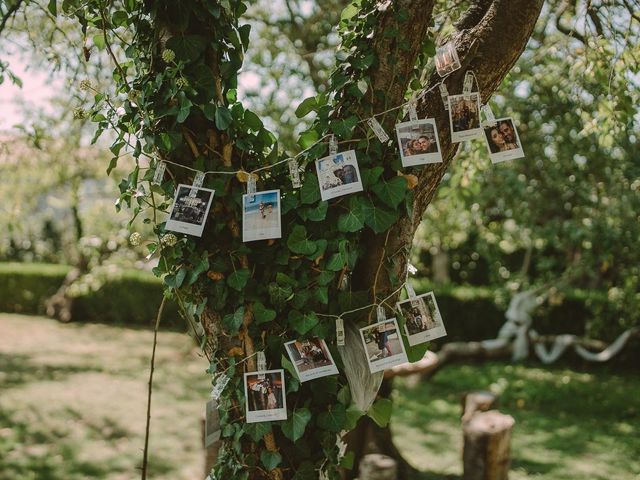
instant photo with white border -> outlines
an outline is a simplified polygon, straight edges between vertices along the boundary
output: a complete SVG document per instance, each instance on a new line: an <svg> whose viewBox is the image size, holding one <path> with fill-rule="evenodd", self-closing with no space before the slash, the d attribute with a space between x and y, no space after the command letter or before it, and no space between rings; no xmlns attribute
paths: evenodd
<svg viewBox="0 0 640 480"><path fill-rule="evenodd" d="M205 416L205 448L209 447L216 442L220 440L221 436L220 419L218 409L218 403L213 398L206 403Z"/></svg>
<svg viewBox="0 0 640 480"><path fill-rule="evenodd" d="M215 191L210 189L183 184L179 184L176 191L172 208L165 226L166 230L174 231L200 237L202 235L208 214ZM193 188L197 191L195 196L189 196Z"/></svg>
<svg viewBox="0 0 640 480"><path fill-rule="evenodd" d="M245 406L246 410L246 423L252 423L270 421L287 420L286 401L286 391L284 373L284 369L277 369L275 370L269 370L244 373ZM280 385L277 389L275 378L279 378ZM268 386L271 382L273 382L273 386ZM271 387L272 391L268 392ZM269 397L273 394L273 398Z"/></svg>
<svg viewBox="0 0 640 480"><path fill-rule="evenodd" d="M408 360L396 318L390 318L359 329L361 338L371 373L380 371L408 362ZM364 335L370 331L374 332L374 336L372 340L370 335ZM381 335L390 331L394 333L387 334L386 339ZM394 334L396 338L389 338Z"/></svg>
<svg viewBox="0 0 640 480"><path fill-rule="evenodd" d="M448 95L449 114L451 137L452 143L456 143L482 137L483 133L480 123L480 96L478 92L473 92L468 95L469 99L466 99L464 94L458 95ZM472 105L475 107L475 113L469 111L470 115L460 115L458 112L462 107ZM470 101L469 105L464 104ZM454 122L454 115L456 118Z"/></svg>
<svg viewBox="0 0 640 480"><path fill-rule="evenodd" d="M514 120L510 117L505 117L489 122L483 122L483 129L484 135L491 160L494 164L509 160L525 157ZM494 137L493 129L497 129L498 138ZM503 128L503 125L507 125L510 131Z"/></svg>
<svg viewBox="0 0 640 480"><path fill-rule="evenodd" d="M250 194L244 194L242 198L243 214L243 242L281 238L281 204L280 189L257 192Z"/></svg>
<svg viewBox="0 0 640 480"><path fill-rule="evenodd" d="M414 121L403 122L396 125L396 129L402 164L405 167L434 163L439 163L443 161L441 153L437 129L434 118Z"/></svg>
<svg viewBox="0 0 640 480"><path fill-rule="evenodd" d="M437 72L439 76L443 77L452 72L461 68L461 66L455 46L452 42L449 42L444 45L436 48L436 54L434 59Z"/></svg>
<svg viewBox="0 0 640 480"><path fill-rule="evenodd" d="M322 200L324 201L348 194L362 191L363 188L356 155L355 150L351 150L331 155L320 159L315 162L321 196Z"/></svg>
<svg viewBox="0 0 640 480"><path fill-rule="evenodd" d="M303 382L339 373L325 340L318 337L313 337L306 340L296 340L285 343L285 348L301 382Z"/></svg>
<svg viewBox="0 0 640 480"><path fill-rule="evenodd" d="M409 345L412 346L439 338L447 335L441 315L433 292L429 292L397 303L397 308L405 320L404 330L408 340ZM412 334L408 327L409 322L420 322L420 326L417 327L415 332ZM429 298L432 302L432 308L426 298ZM418 312L414 313L415 308Z"/></svg>

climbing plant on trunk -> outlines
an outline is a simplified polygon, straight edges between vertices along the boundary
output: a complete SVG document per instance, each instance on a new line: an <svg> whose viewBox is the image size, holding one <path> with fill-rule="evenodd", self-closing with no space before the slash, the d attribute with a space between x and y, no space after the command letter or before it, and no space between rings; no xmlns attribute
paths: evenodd
<svg viewBox="0 0 640 480"><path fill-rule="evenodd" d="M290 370L286 373L287 421L247 424L242 372L256 370L255 352L265 351L268 368L287 367L283 342L318 335L335 349L335 323L322 315L333 315L365 305L379 303L403 284L411 241L422 216L459 145L450 142L448 116L436 87L441 77L426 71L436 43L430 30L435 0L355 1L344 10L338 27L342 42L328 93L303 101L297 113L316 112L314 124L300 136L303 187L292 189L287 163L256 172L258 189L282 191L282 239L246 243L242 241L242 202L250 172L288 158L278 147L277 135L267 130L261 119L242 104L237 95L238 73L249 45L250 27L241 20L247 4L240 0L143 1L64 0L62 11L77 18L87 39L86 58L92 44L104 49L113 60L114 93L94 92L94 105L88 112L78 111L77 116L89 115L98 124L97 136L107 129L115 133L110 172L122 154L131 152L138 164L120 184L119 204L130 206L135 215L145 215L158 237L149 250L160 259L154 273L163 278L166 296L176 299L193 329L201 334L212 377L224 371L232 377L219 400L223 442L215 469L215 478L317 478L320 471L329 478L338 478L340 465L349 468L354 455L341 455L336 436L355 427L362 413L352 407L345 373L301 384ZM448 39L454 42L464 67L445 79L450 93L460 93L465 71L474 70L485 103L523 51L541 9L542 0L481 0L470 3ZM415 94L419 117L436 117L444 163L403 170L395 144L381 144L360 120L401 105ZM203 185L216 191L202 238L167 233L157 213L168 209L178 183L193 183L193 171L171 163L160 185L151 182L160 159L201 171L230 172L207 175ZM335 134L342 150L353 149L357 154L364 191L323 203L312 163L327 154L326 134ZM403 110L396 109L378 117L384 129L391 133ZM346 322L365 325L373 313L367 310L344 316ZM49 2L50 12L57 15L57 3ZM378 408L377 417L389 415L386 409ZM339 368L344 368L334 349Z"/></svg>

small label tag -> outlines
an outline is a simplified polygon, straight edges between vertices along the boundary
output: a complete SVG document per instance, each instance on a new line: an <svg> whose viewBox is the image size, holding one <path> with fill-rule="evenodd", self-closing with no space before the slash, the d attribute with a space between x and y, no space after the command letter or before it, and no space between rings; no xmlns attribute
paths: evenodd
<svg viewBox="0 0 640 480"><path fill-rule="evenodd" d="M384 130L378 121L375 117L371 117L366 121L380 142L384 143L388 142L390 138Z"/></svg>
<svg viewBox="0 0 640 480"><path fill-rule="evenodd" d="M378 305L377 308L377 318L379 322L386 320L386 315L385 310L383 305Z"/></svg>
<svg viewBox="0 0 640 480"><path fill-rule="evenodd" d="M345 337L344 322L342 318L340 317L339 316L336 320L336 344L339 346L344 346L345 344Z"/></svg>
<svg viewBox="0 0 640 480"><path fill-rule="evenodd" d="M348 278L348 274L345 273L340 279L340 283L338 287L340 291L344 291L347 290L348 286L348 282L349 282Z"/></svg>
<svg viewBox="0 0 640 480"><path fill-rule="evenodd" d="M439 88L441 96L444 106L445 110L448 110L448 97L449 95L447 87L444 83L439 83Z"/></svg>
<svg viewBox="0 0 640 480"><path fill-rule="evenodd" d="M163 161L159 161L156 166L156 168L153 179L153 183L159 185L161 185L166 169L166 163Z"/></svg>
<svg viewBox="0 0 640 480"><path fill-rule="evenodd" d="M407 292L409 300L410 300L412 307L419 307L420 303L418 299L415 291L411 284L407 281L405 284L405 288Z"/></svg>
<svg viewBox="0 0 640 480"><path fill-rule="evenodd" d="M223 373L222 372L217 378L212 390L211 394L211 398L217 401L220 397L221 394L228 383L230 381L230 377Z"/></svg>
<svg viewBox="0 0 640 480"><path fill-rule="evenodd" d="M205 175L204 172L198 171L195 176L194 179L192 186L193 187L195 187L190 190L189 196L194 198L197 194L197 189L201 187L202 187L204 180Z"/></svg>
<svg viewBox="0 0 640 480"><path fill-rule="evenodd" d="M260 371L264 371L267 369L266 362L266 357L263 351L261 351L257 353L257 370Z"/></svg>
<svg viewBox="0 0 640 480"><path fill-rule="evenodd" d="M336 136L332 134L329 138L329 155L333 156L337 154L338 152L338 146L337 141L335 137Z"/></svg>
<svg viewBox="0 0 640 480"><path fill-rule="evenodd" d="M298 163L296 159L293 159L288 162L288 165L293 189L294 188L298 188L302 186L299 173L299 167Z"/></svg>
<svg viewBox="0 0 640 480"><path fill-rule="evenodd" d="M249 199L252 200L256 197L254 195L256 191L256 179L255 175L251 173L251 174L248 175L247 184L247 194L249 195Z"/></svg>
<svg viewBox="0 0 640 480"><path fill-rule="evenodd" d="M418 270L413 264L409 263L407 267L408 271L411 275L415 275L418 271Z"/></svg>
<svg viewBox="0 0 640 480"><path fill-rule="evenodd" d="M495 123L496 120L491 108L488 104L482 106L482 110L485 116L486 122L489 123Z"/></svg>
<svg viewBox="0 0 640 480"><path fill-rule="evenodd" d="M415 122L418 121L417 108L416 110L417 105L417 101L413 100L409 102L408 108L409 114L409 118L411 122Z"/></svg>
<svg viewBox="0 0 640 480"><path fill-rule="evenodd" d="M220 419L217 401L213 399L207 402L205 410L205 440L204 445L206 449L221 439Z"/></svg>
<svg viewBox="0 0 640 480"><path fill-rule="evenodd" d="M470 71L466 71L463 86L463 94L465 97L465 99L469 97L472 91L473 85L473 78L474 80L473 73Z"/></svg>

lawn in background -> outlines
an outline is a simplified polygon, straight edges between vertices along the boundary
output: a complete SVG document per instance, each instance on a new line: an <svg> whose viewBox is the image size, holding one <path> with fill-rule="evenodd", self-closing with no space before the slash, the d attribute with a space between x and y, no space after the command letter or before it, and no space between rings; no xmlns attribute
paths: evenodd
<svg viewBox="0 0 640 480"><path fill-rule="evenodd" d="M93 324L62 324L45 318L0 314L0 480L138 479L145 419L146 391L152 331ZM513 442L513 467L510 479L563 480L638 480L640 473L640 375L632 373L609 373L600 366L587 373L533 363L525 365L493 362L475 365L448 365L430 381L397 380L392 425L396 444L414 466L426 472L421 479L459 478L461 471L460 393L487 388L501 395L500 409L516 418ZM206 360L198 356L191 340L185 334L160 332L153 400L150 452L150 479L202 480L203 462L199 423L210 388Z"/></svg>
<svg viewBox="0 0 640 480"><path fill-rule="evenodd" d="M152 331L93 324L62 324L45 318L0 314L0 480L52 480L101 479L124 480L139 478L144 435L149 360L151 352ZM203 478L204 462L200 433L200 421L210 389L206 360L198 356L189 337L180 333L160 332L153 391L149 479L191 480Z"/></svg>
<svg viewBox="0 0 640 480"><path fill-rule="evenodd" d="M512 365L501 362L489 362L478 364L454 364L446 367L428 382L406 379L397 381L392 424L396 445L414 467L427 472L422 479L457 478L462 472L462 432L460 424L461 408L460 401L463 391L488 390L500 395L499 410L514 417L516 421L513 433L511 480L531 479L542 480L640 480L640 376L637 372L611 373L599 365L588 372L577 372L563 367L544 367L538 363Z"/></svg>

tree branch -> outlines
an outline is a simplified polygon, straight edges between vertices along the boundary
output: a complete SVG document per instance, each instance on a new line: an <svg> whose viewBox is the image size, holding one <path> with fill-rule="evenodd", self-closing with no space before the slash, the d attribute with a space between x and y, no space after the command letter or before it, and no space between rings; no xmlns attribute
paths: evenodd
<svg viewBox="0 0 640 480"><path fill-rule="evenodd" d="M15 0L17 1L8 8L6 13L2 15L2 19L0 21L0 35L2 34L5 28L7 23L10 19L16 12L19 8L23 1L24 0Z"/></svg>

